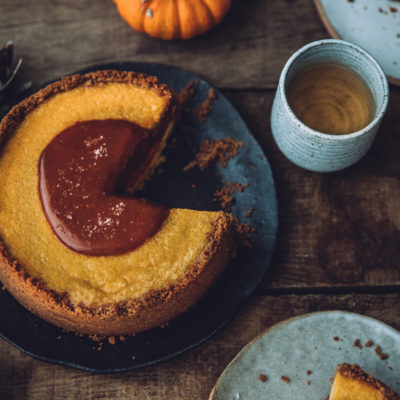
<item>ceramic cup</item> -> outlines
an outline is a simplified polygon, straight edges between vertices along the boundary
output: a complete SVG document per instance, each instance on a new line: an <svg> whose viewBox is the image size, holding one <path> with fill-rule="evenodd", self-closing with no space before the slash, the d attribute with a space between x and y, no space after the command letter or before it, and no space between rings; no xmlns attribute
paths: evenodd
<svg viewBox="0 0 400 400"><path fill-rule="evenodd" d="M295 164L309 170L319 172L328 172L340 170L350 166L362 158L367 152L372 144L387 107L389 92L387 80L382 68L372 56L358 46L341 40L330 39L313 42L303 47L293 54L286 64L281 74L271 113L271 127L273 136L279 148L285 156ZM361 130L352 133L341 135L335 135L318 132L307 126L297 118L289 106L286 94L286 89L292 77L300 70L309 65L321 62L334 62L343 64L358 73L365 81L370 88L375 102L375 111L373 120Z"/></svg>

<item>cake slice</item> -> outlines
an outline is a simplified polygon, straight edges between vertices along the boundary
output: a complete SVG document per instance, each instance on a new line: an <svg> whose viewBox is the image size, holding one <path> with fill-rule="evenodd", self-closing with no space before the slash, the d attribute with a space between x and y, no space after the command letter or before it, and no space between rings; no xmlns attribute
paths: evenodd
<svg viewBox="0 0 400 400"><path fill-rule="evenodd" d="M355 364L352 365L345 363L338 365L330 393L329 400L399 400L400 396L391 389L377 379L363 371L359 366Z"/></svg>
<svg viewBox="0 0 400 400"><path fill-rule="evenodd" d="M44 319L63 328L77 332L101 335L116 335L131 334L157 326L175 317L189 308L207 291L225 267L230 256L235 236L233 218L226 213L179 209L169 209L132 196L159 163L162 151L177 120L177 104L174 93L156 78L132 72L101 71L93 73L70 76L48 86L13 108L0 124L0 230L0 280L21 304ZM113 163L104 162L112 157Z"/></svg>

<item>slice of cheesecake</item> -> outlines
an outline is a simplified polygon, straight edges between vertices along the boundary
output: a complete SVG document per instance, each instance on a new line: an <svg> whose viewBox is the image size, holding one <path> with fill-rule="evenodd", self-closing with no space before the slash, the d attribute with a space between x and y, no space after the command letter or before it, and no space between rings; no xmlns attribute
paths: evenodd
<svg viewBox="0 0 400 400"><path fill-rule="evenodd" d="M338 365L330 393L329 400L399 400L400 396L391 389L374 377L365 372L356 364L351 365L346 363Z"/></svg>
<svg viewBox="0 0 400 400"><path fill-rule="evenodd" d="M135 197L132 193L143 184L160 161L161 153L176 122L176 102L174 92L156 78L132 72L100 71L95 73L67 77L46 87L13 108L0 124L0 230L0 279L17 300L34 313L63 328L78 332L102 335L131 334L160 325L182 313L197 301L215 281L226 265L231 253L235 234L233 218L225 213L167 208Z"/></svg>

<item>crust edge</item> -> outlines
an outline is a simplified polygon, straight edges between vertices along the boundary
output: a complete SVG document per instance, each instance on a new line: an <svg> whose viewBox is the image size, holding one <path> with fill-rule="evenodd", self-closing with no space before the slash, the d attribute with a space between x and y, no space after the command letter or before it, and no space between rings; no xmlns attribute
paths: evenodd
<svg viewBox="0 0 400 400"><path fill-rule="evenodd" d="M351 365L347 363L343 363L337 366L337 373L339 373L345 377L362 382L369 385L380 392L386 400L400 400L400 396L392 389L387 386L371 375L367 374L361 367L356 364Z"/></svg>
<svg viewBox="0 0 400 400"><path fill-rule="evenodd" d="M71 304L67 293L59 293L48 288L44 282L29 275L18 261L11 256L0 237L0 279L7 290L26 308L43 319L65 329L81 333L103 335L117 335L132 334L155 327L172 319L185 311L197 301L208 289L226 266L235 238L234 218L220 211L210 232L208 245L196 264L191 267L185 277L176 284L158 291L154 291L133 300L95 307ZM78 74L67 76L58 81L48 85L13 107L0 123L0 145L10 136L18 125L30 111L56 94L81 86L96 86L109 82L129 83L154 90L161 96L167 96L171 102L165 114L176 116L179 112L179 106L175 100L175 94L167 85L162 83L155 77L129 71L103 70L82 75Z"/></svg>
<svg viewBox="0 0 400 400"><path fill-rule="evenodd" d="M83 75L77 74L66 76L55 82L49 84L25 99L15 106L5 115L0 124L0 144L9 136L25 117L28 113L51 97L59 93L73 89L79 86L98 86L107 83L127 83L156 91L158 95L172 99L174 98L174 92L165 84L160 82L157 77L131 71L103 70L102 71L92 72Z"/></svg>
<svg viewBox="0 0 400 400"><path fill-rule="evenodd" d="M219 212L209 235L208 245L199 258L198 262L190 268L184 278L175 284L161 290L150 292L139 298L127 301L95 307L71 304L66 293L58 293L46 287L45 283L28 275L22 266L10 256L4 245L0 242L0 278L7 290L26 308L43 319L65 329L80 333L102 335L106 336L132 334L152 328L169 321L185 311L196 302L209 288L224 269L230 257L230 251L235 239L234 223L232 217L222 212Z"/></svg>

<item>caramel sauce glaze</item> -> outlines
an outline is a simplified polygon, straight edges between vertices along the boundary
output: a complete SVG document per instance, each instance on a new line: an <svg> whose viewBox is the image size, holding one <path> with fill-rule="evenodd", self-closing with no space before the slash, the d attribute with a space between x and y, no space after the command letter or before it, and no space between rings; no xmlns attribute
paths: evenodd
<svg viewBox="0 0 400 400"><path fill-rule="evenodd" d="M73 251L92 256L108 256L121 254L137 248L158 231L169 214L169 208L153 204L141 198L128 197L120 192L127 180L132 181L132 176L139 178L151 160L151 156L160 143L160 136L152 137L149 131L129 121L108 119L78 122L59 133L46 147L41 155L39 163L39 191L42 204L46 217L59 240Z"/></svg>

